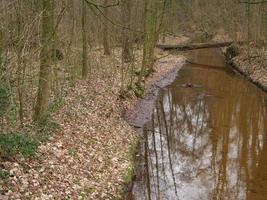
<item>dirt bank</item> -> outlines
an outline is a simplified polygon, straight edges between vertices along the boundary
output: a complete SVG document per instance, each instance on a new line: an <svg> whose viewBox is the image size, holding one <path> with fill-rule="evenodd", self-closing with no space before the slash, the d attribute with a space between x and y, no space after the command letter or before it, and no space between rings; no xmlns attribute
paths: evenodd
<svg viewBox="0 0 267 200"><path fill-rule="evenodd" d="M267 52L261 49L253 48L251 48L251 58L249 61L247 51L247 47L243 46L239 46L238 53L238 55L232 58L227 58L227 62L236 70L240 73L246 78L253 83L262 89L267 92L267 65L266 54ZM223 52L226 53L227 49L223 49Z"/></svg>
<svg viewBox="0 0 267 200"><path fill-rule="evenodd" d="M154 108L154 104L159 92L160 88L163 88L172 83L176 77L179 70L185 62L185 58L182 56L178 56L170 55L167 59L163 59L157 62L155 68L156 72L148 79L144 97L137 100L136 105L128 110L125 117L129 124L136 128L141 128L145 123L149 121Z"/></svg>

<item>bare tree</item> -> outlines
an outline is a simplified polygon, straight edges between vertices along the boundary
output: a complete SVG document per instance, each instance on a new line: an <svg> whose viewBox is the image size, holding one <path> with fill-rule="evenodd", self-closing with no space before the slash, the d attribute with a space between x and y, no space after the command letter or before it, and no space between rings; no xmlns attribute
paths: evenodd
<svg viewBox="0 0 267 200"><path fill-rule="evenodd" d="M40 55L40 63L39 82L37 98L37 101L35 107L34 120L36 121L40 119L43 115L46 112L49 100L50 92L50 84L51 68L53 52L52 48L53 48L52 44L50 42L53 36L53 14L52 14L54 10L53 5L53 0L42 0L43 9L42 22L42 47Z"/></svg>
<svg viewBox="0 0 267 200"><path fill-rule="evenodd" d="M87 6L84 0L82 0L82 31L83 49L82 56L83 54L82 67L82 77L85 79L87 77L88 73L88 47L86 26L87 24L86 6Z"/></svg>
<svg viewBox="0 0 267 200"><path fill-rule="evenodd" d="M110 50L109 41L108 26L108 23L106 19L105 18L103 25L103 39L104 53L105 55L109 55L111 54ZM109 9L108 7L109 3L108 5L108 0L104 0L104 15L107 19L108 17L108 13L109 15L108 9Z"/></svg>
<svg viewBox="0 0 267 200"><path fill-rule="evenodd" d="M122 24L124 27L122 31L122 60L125 62L129 62L131 59L131 51L130 53L131 45L131 32L129 31L130 27L131 19L131 1L126 0L121 3L121 8Z"/></svg>

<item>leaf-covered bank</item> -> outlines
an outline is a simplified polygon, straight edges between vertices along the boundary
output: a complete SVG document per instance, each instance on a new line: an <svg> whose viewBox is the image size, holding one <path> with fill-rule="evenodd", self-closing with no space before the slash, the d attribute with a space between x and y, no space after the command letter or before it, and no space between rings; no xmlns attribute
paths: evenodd
<svg viewBox="0 0 267 200"><path fill-rule="evenodd" d="M19 157L12 161L6 161L1 163L5 173L3 176L6 179L1 179L1 198L6 199L119 199L123 196L125 184L131 180L133 164L132 161L132 148L135 144L138 138L136 133L133 129L124 119L123 114L135 106L137 99L131 91L125 100L120 98L121 87L120 74L121 64L120 66L119 56L113 58L105 56L101 56L101 52L96 51L94 57L97 60L101 60L101 70L95 71L91 77L87 80L81 80L74 86L69 86L70 92L63 99L62 107L53 116L60 128L53 133L46 143L41 144L37 150L35 158L29 158ZM175 67L175 62L181 62L183 58L161 53L157 55L162 58L155 64L155 72L147 80L147 87ZM136 62L137 66L142 62L137 56ZM120 55L120 52L114 51L115 55Z"/></svg>
<svg viewBox="0 0 267 200"><path fill-rule="evenodd" d="M267 70L266 65L267 67L266 56L266 49L255 46L255 44L250 44L250 51L251 54L248 58L248 54L247 51L248 47L247 45L239 46L234 45L224 50L226 55L227 62L249 80L259 87L266 91L267 91Z"/></svg>

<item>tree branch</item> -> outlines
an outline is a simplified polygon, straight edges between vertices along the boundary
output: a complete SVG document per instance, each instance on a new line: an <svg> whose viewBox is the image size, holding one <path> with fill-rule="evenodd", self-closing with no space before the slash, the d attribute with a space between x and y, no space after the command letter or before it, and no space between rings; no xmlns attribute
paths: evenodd
<svg viewBox="0 0 267 200"><path fill-rule="evenodd" d="M118 6L120 5L120 0L117 0L116 3L111 4L107 5L98 4L94 2L87 0L83 0L88 4L95 6L93 7L102 8L106 8Z"/></svg>
<svg viewBox="0 0 267 200"><path fill-rule="evenodd" d="M93 13L100 18L100 20L102 23L101 17L100 17L99 16L95 11L93 8L94 8L101 14L99 15L101 16L111 24L115 26L119 27L123 29L127 29L129 31L140 33L144 34L145 32L140 30L136 30L131 28L126 27L119 23L115 22L106 16L105 15L101 9L93 4L89 4L89 7ZM86 0L85 0L86 2L88 1Z"/></svg>
<svg viewBox="0 0 267 200"><path fill-rule="evenodd" d="M267 1L258 1L252 2L244 1L240 1L237 3L250 4L258 4L267 3Z"/></svg>

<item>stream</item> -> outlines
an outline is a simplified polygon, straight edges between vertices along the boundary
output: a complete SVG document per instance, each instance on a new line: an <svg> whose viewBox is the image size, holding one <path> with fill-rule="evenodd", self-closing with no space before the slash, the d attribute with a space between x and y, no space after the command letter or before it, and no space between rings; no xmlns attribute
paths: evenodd
<svg viewBox="0 0 267 200"><path fill-rule="evenodd" d="M143 128L144 141L142 147L141 166L132 191L133 199L138 200L245 200L267 200L267 140L266 136L267 130L267 97L265 93L225 65L223 56L219 49L192 50L189 54L189 60L193 63L184 65L179 72L174 82L160 91L151 119Z"/></svg>

